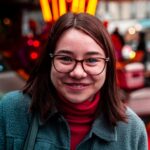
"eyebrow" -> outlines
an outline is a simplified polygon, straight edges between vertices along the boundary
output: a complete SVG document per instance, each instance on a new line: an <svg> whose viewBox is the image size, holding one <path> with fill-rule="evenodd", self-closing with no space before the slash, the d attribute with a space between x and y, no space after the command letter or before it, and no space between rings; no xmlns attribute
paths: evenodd
<svg viewBox="0 0 150 150"><path fill-rule="evenodd" d="M95 51L91 51L86 53L87 57L89 55L103 55L100 53Z"/></svg>
<svg viewBox="0 0 150 150"><path fill-rule="evenodd" d="M56 54L74 54L70 51L66 50L58 50L60 51Z"/></svg>
<svg viewBox="0 0 150 150"><path fill-rule="evenodd" d="M95 55L99 55L103 56L104 55L99 52L95 51L90 51L85 54L86 56ZM58 50L60 51L56 54L68 54L73 55L73 52L68 50Z"/></svg>

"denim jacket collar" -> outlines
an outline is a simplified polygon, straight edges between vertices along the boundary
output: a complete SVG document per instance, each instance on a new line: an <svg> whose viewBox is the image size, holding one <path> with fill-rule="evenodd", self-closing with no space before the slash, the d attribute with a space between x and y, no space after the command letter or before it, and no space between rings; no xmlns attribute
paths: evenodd
<svg viewBox="0 0 150 150"><path fill-rule="evenodd" d="M91 134L93 133L98 137L107 141L117 141L117 131L115 126L112 126L108 123L103 114L101 114L94 122L92 127Z"/></svg>
<svg viewBox="0 0 150 150"><path fill-rule="evenodd" d="M91 135L94 134L98 137L104 140L109 141L117 141L117 134L116 127L114 126L112 126L108 123L103 114L101 114L94 122L91 130L89 134L89 136L93 136ZM47 121L53 117L56 117L57 115L57 118L59 113L56 107L54 106L52 109L52 110L49 115L48 119L44 122L42 122L39 118L39 126L40 126L44 125Z"/></svg>

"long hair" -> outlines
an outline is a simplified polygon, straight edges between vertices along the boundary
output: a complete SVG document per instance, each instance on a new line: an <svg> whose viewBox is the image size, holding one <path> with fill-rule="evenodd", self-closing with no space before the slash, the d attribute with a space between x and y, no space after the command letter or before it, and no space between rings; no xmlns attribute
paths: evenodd
<svg viewBox="0 0 150 150"><path fill-rule="evenodd" d="M73 13L67 13L60 17L57 21L52 27L49 36L46 46L38 62L32 72L27 82L23 92L29 94L32 98L31 106L30 107L32 112L39 112L41 119L45 120L48 116L49 112L51 111L55 104L56 94L56 90L53 85L50 78L50 72L52 63L48 53L54 53L56 45L61 35L70 28L74 28L82 31L94 39L104 51L105 55L110 59L107 65L106 75L106 79L104 85L100 90L101 96L101 102L99 108L100 112L103 112L108 120L111 124L115 124L119 121L125 121L126 119L125 111L125 107L121 100L119 99L116 80L116 61L114 53L114 49L112 45L110 37L102 22L97 18L91 15L84 13L75 14Z"/></svg>

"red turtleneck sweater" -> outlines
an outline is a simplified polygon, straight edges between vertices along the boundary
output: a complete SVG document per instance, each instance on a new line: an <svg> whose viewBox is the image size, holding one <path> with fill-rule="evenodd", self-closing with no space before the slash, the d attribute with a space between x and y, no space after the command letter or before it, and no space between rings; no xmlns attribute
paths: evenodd
<svg viewBox="0 0 150 150"><path fill-rule="evenodd" d="M90 130L93 122L95 118L95 114L97 109L100 97L99 94L96 94L94 99L91 101L87 100L81 103L72 103L69 101L63 98L62 97L60 103L59 101L58 109L62 114L67 121L69 125L71 133L71 150L75 150L76 147L83 139L88 133Z"/></svg>

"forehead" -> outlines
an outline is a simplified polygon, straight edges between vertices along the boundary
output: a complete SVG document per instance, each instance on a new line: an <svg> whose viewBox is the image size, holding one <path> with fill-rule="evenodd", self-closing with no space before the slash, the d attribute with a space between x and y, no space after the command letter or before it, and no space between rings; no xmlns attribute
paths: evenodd
<svg viewBox="0 0 150 150"><path fill-rule="evenodd" d="M73 29L70 29L64 32L61 36L56 44L56 47L55 52L58 52L62 50L66 50L71 52L74 53L81 53L79 54L86 53L99 53L103 55L104 57L104 51L100 46L91 36L84 32L80 30L72 28Z"/></svg>

